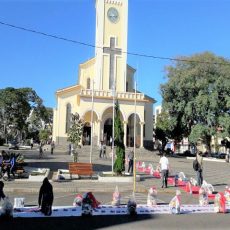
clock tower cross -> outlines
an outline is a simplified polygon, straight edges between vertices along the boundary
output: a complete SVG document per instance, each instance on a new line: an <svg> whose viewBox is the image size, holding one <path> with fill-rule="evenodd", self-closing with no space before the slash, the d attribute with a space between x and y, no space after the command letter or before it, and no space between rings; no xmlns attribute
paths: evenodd
<svg viewBox="0 0 230 230"><path fill-rule="evenodd" d="M95 73L96 73L95 80L95 88L102 90L111 90L114 82L116 91L126 92L126 88L127 49L127 40L128 18L128 0L96 0L96 42L95 54L96 58Z"/></svg>

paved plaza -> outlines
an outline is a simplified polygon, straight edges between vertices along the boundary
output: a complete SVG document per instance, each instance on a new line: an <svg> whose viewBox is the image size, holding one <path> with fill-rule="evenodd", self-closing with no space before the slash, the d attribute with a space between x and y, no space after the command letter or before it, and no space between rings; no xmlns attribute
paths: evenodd
<svg viewBox="0 0 230 230"><path fill-rule="evenodd" d="M54 193L76 194L78 192L82 193L90 191L97 193L106 193L113 194L116 185L118 186L120 193L131 194L133 190L133 183L111 183L99 182L97 179L97 174L103 171L111 171L111 158L107 155L107 159L99 158L99 151L95 148L92 155L92 161L95 175L92 179L85 177L76 180L61 182L52 182ZM68 162L73 161L72 157L67 152L60 149L55 151L53 156L48 150L44 153L44 157L41 159L38 158L38 152L37 148L32 150L19 150L25 157L25 162L27 162L30 167L51 168L50 179L51 181L54 177L58 169L68 169ZM230 165L223 160L219 160L209 161L212 159L205 159L204 164L204 179L213 185L216 191L224 191L225 187L230 184L230 180L229 173ZM142 173L140 182L136 182L136 193L143 198L138 202L146 202L148 190L151 186L156 186L158 191L158 202L163 203L168 203L174 195L177 188L171 185L166 189L161 189L161 180ZM37 194L42 182L32 182L28 181L26 182L22 180L13 180L5 183L5 187L4 190L7 195L7 193L24 196L22 194ZM172 169L172 174L179 172L184 172L187 178L197 178L192 167L192 159L188 159L185 157L174 156L176 157L169 157L169 161ZM142 149L136 149L136 160L144 162L148 165L149 162L156 168L160 158L155 151L149 151ZM198 196L190 195L182 190L182 203L187 204L198 203ZM87 146L79 150L79 162L89 162L90 156L89 147ZM107 154L112 150L107 148Z"/></svg>

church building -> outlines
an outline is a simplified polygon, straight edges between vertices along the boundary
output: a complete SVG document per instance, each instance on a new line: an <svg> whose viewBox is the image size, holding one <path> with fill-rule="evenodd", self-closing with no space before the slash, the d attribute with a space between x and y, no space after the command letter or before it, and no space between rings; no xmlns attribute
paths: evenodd
<svg viewBox="0 0 230 230"><path fill-rule="evenodd" d="M76 85L61 89L56 91L57 108L54 109L53 126L53 140L59 145L67 145L67 133L70 126L70 120L71 114L78 113L85 123L83 133L82 144L87 145L91 145L91 136L92 134L93 145L99 145L100 141L104 141L108 145L112 137L113 130L113 108L114 102L118 101L121 113L121 117L124 127L124 142L125 146L132 146L134 138L134 120L136 113L136 143L137 147L151 147L153 136L153 104L156 100L140 92L134 90L134 79L135 69L127 64L127 44L128 22L128 0L95 0L96 14L95 57L79 65L79 70L78 81Z"/></svg>

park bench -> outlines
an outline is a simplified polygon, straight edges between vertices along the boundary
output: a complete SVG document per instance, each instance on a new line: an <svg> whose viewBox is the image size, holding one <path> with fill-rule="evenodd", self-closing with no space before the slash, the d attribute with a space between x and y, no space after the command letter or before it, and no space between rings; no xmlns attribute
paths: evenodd
<svg viewBox="0 0 230 230"><path fill-rule="evenodd" d="M93 165L90 163L82 163L72 162L70 163L69 164L69 169L70 177L72 180L72 175L78 175L79 177L82 176L90 176L92 179L93 171Z"/></svg>

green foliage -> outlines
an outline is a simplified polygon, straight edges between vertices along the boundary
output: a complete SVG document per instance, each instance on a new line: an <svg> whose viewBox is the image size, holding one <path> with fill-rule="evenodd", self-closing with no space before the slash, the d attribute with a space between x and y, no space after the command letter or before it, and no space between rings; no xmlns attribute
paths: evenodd
<svg viewBox="0 0 230 230"><path fill-rule="evenodd" d="M114 136L114 141L116 148L116 160L114 164L114 171L119 175L123 174L122 173L125 169L125 148L123 140L124 140L124 134L123 125L121 119L121 115L120 113L118 101L117 101L115 105L115 111Z"/></svg>
<svg viewBox="0 0 230 230"><path fill-rule="evenodd" d="M194 55L190 57L182 57L181 59L189 60L186 62L176 61L174 65L166 67L168 82L160 86L163 99L163 109L168 112L174 128L179 124L180 128L177 129L178 135L189 136L190 141L194 142L200 138L209 146L210 146L209 140L211 140L211 136L216 134L218 127L222 126L226 136L230 135L229 129L230 101L230 64L229 60L219 57L206 51L205 53Z"/></svg>
<svg viewBox="0 0 230 230"><path fill-rule="evenodd" d="M76 114L72 114L71 119L71 127L69 129L67 134L68 136L67 140L70 141L73 147L73 149L71 151L74 157L74 162L77 162L78 158L78 154L76 150L76 148L80 146L80 144L83 132L84 122L80 117L78 113L74 113Z"/></svg>
<svg viewBox="0 0 230 230"><path fill-rule="evenodd" d="M51 132L49 130L45 129L41 130L39 132L39 137L40 141L45 141L49 140L49 138L51 134Z"/></svg>
<svg viewBox="0 0 230 230"><path fill-rule="evenodd" d="M10 87L4 89L0 89L0 126L4 124L6 129L3 134L6 138L12 136L12 138L18 138L18 135L22 133L27 133L28 129L28 124L27 120L29 116L31 111L33 110L38 112L44 109L41 98L39 97L33 89L29 88L21 88L17 89ZM0 127L0 132L4 128Z"/></svg>
<svg viewBox="0 0 230 230"><path fill-rule="evenodd" d="M68 134L68 138L67 140L69 141L77 147L81 144L80 143L83 131L84 123L85 122L81 119L80 118L79 114L75 113L77 114L72 114L71 121L71 126L69 130L67 136Z"/></svg>

